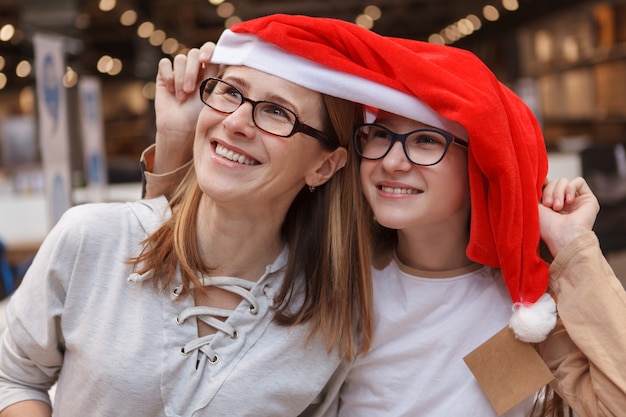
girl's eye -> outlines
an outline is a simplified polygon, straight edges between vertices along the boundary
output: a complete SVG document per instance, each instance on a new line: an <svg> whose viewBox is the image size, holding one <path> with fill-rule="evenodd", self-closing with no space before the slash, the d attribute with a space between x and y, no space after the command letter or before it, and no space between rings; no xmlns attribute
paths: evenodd
<svg viewBox="0 0 626 417"><path fill-rule="evenodd" d="M413 142L416 144L431 145L440 145L445 146L446 140L441 136L435 134L427 133L420 133L413 138Z"/></svg>
<svg viewBox="0 0 626 417"><path fill-rule="evenodd" d="M388 141L391 137L390 133L383 129L372 129L369 136L372 138L381 139L388 139Z"/></svg>

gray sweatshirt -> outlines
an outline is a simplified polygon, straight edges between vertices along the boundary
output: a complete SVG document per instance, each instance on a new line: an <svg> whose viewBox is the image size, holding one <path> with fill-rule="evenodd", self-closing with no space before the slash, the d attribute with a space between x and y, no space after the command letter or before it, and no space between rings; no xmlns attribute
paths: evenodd
<svg viewBox="0 0 626 417"><path fill-rule="evenodd" d="M194 307L193 296L175 296L180 277L164 292L133 274L127 259L140 253L140 242L171 216L166 199L161 198L130 203L91 204L72 207L61 219L46 238L23 282L12 298L7 309L7 328L0 341L0 410L18 401L36 399L49 402L48 389L57 382L53 412L54 416L143 416L297 416L315 401L341 362L335 350L328 354L325 339L318 337L306 344L307 326L285 327L274 324L273 298L285 279L282 270L289 252L285 249L259 280L246 290L247 296L229 315L227 328L198 343L196 317L188 314Z"/></svg>

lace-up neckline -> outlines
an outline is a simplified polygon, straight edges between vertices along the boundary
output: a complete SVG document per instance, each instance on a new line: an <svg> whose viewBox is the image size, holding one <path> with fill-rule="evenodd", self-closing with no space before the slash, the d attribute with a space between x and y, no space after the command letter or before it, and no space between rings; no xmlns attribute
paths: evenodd
<svg viewBox="0 0 626 417"><path fill-rule="evenodd" d="M215 351L210 347L211 342L215 337L217 332L221 332L236 340L239 336L238 331L226 321L235 310L197 305L185 309L176 316L175 320L178 325L183 325L191 319L196 318L217 331L215 333L198 337L190 341L180 348L180 354L188 355L195 351L199 353L197 366L200 366L200 361L207 360L212 364L218 363L219 358ZM213 286L240 296L244 302L248 304L250 314L255 315L259 313L259 303L256 296L251 293L252 288L257 284L256 282L234 277L222 276L218 277L200 277L202 286ZM275 294L269 287L265 286L263 292L272 305ZM174 288L174 295L179 294L183 285Z"/></svg>

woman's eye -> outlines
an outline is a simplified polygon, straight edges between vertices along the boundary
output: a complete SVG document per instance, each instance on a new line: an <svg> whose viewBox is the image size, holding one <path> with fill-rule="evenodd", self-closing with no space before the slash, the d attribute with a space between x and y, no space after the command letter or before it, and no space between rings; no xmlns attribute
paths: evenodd
<svg viewBox="0 0 626 417"><path fill-rule="evenodd" d="M237 89L233 88L229 88L225 93L230 96L237 99L241 99L241 94Z"/></svg>
<svg viewBox="0 0 626 417"><path fill-rule="evenodd" d="M293 115L286 109L279 105L274 104L270 103L266 103L263 108L264 113L276 118L293 119Z"/></svg>

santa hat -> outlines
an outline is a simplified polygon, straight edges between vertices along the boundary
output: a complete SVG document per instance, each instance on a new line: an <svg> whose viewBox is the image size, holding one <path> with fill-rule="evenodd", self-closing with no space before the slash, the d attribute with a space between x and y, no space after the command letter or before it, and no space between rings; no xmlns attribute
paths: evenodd
<svg viewBox="0 0 626 417"><path fill-rule="evenodd" d="M538 246L540 239L538 205L547 171L547 157L544 140L539 125L528 107L513 93L474 55L462 49L412 40L384 37L348 22L334 19L287 15L272 15L240 23L225 31L218 42L212 59L214 63L248 66L283 78L313 90L350 100L416 120L469 140L469 174L471 201L470 240L466 255L475 262L501 269L514 305L510 325L521 341L538 342L544 339L556 323L555 301L546 292L549 280L548 265L539 257Z"/></svg>

